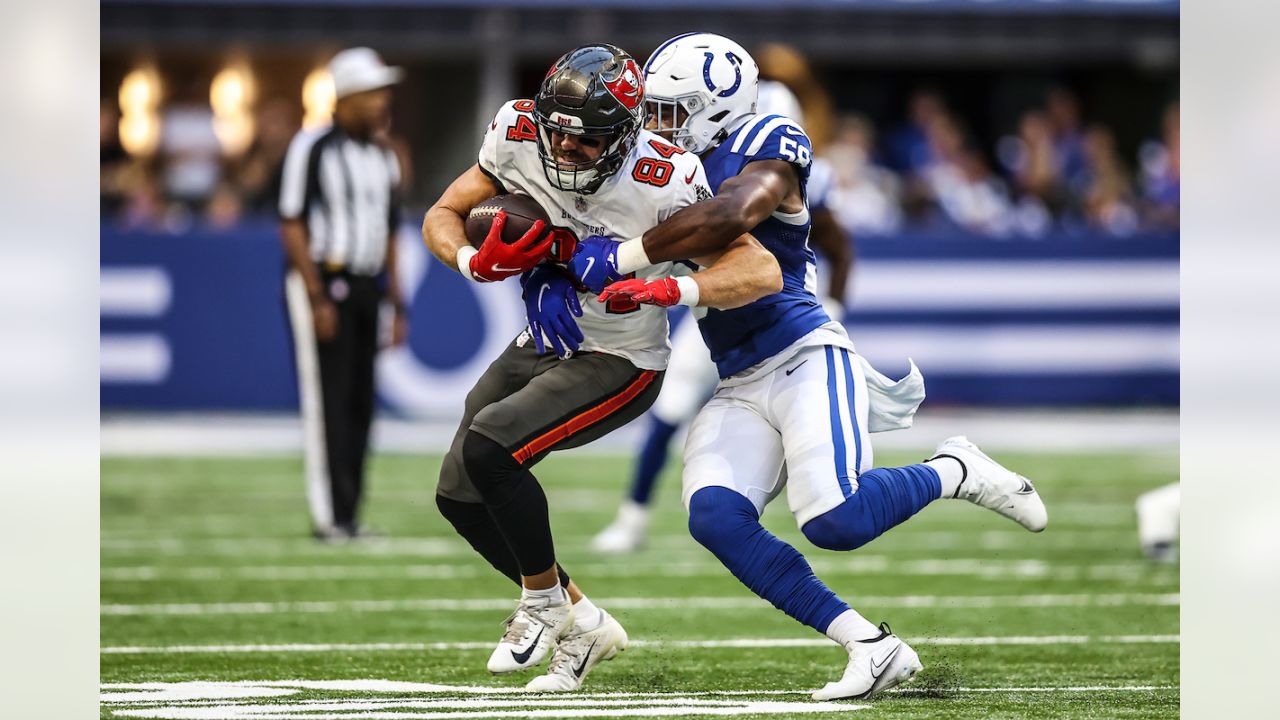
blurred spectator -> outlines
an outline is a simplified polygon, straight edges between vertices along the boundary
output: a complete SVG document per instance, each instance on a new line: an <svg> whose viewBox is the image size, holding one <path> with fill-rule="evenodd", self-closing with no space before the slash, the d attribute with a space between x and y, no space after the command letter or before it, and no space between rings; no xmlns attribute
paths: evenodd
<svg viewBox="0 0 1280 720"><path fill-rule="evenodd" d="M1092 125L1085 136L1086 182L1083 198L1084 215L1090 226L1114 235L1127 235L1137 231L1138 217L1133 202L1132 184L1127 169L1116 150L1114 136L1109 129L1100 125Z"/></svg>
<svg viewBox="0 0 1280 720"><path fill-rule="evenodd" d="M1018 232L1033 236L1042 235L1050 229L1055 216L1059 216L1068 205L1067 188L1053 140L1053 132L1047 114L1039 110L1032 110L1022 115L1017 136L1005 136L997 143L997 157L1012 181L1016 192L1015 225Z"/></svg>
<svg viewBox="0 0 1280 720"><path fill-rule="evenodd" d="M241 219L244 210L241 193L229 183L223 182L217 189L210 198L205 208L205 218L207 223L215 229L228 229L234 227Z"/></svg>
<svg viewBox="0 0 1280 720"><path fill-rule="evenodd" d="M912 93L909 102L907 122L895 129L888 137L887 156L888 164L892 169L904 173L914 173L920 171L933 160L926 129L937 119L945 116L947 111L944 101L938 93L932 90L921 89Z"/></svg>
<svg viewBox="0 0 1280 720"><path fill-rule="evenodd" d="M834 171L835 181L828 204L841 226L855 234L888 234L898 230L902 219L900 207L901 184L893 173L873 163L874 129L869 120L862 115L847 115L839 121L835 138L825 154Z"/></svg>
<svg viewBox="0 0 1280 720"><path fill-rule="evenodd" d="M1017 136L1002 137L997 146L997 156L1011 178L1018 193L1036 200L1055 213L1060 212L1065 205L1065 182L1059 158L1055 148L1051 125L1046 114L1038 110L1032 110L1022 115Z"/></svg>
<svg viewBox="0 0 1280 720"><path fill-rule="evenodd" d="M300 125L300 114L297 106L282 98L274 98L263 103L257 114L257 133L252 143L238 164L235 181L245 211L251 213L262 213L273 212L276 199L279 193L279 173L288 144Z"/></svg>
<svg viewBox="0 0 1280 720"><path fill-rule="evenodd" d="M120 113L114 101L104 98L100 104L100 211L103 216L115 216L125 204L129 191L131 160L119 140L119 129Z"/></svg>
<svg viewBox="0 0 1280 720"><path fill-rule="evenodd" d="M158 182L152 174L141 172L136 175L136 179L131 185L127 198L119 216L119 222L122 228L140 230L159 230L165 225L167 210Z"/></svg>
<svg viewBox="0 0 1280 720"><path fill-rule="evenodd" d="M199 207L213 194L222 177L221 146L214 132L212 110L206 100L181 102L168 107L163 113L160 153L163 171L163 187L167 196L191 207Z"/></svg>
<svg viewBox="0 0 1280 720"><path fill-rule="evenodd" d="M1162 141L1147 141L1140 149L1141 178L1144 198L1144 220L1147 225L1161 229L1177 228L1179 224L1180 196L1180 128L1179 105L1175 102L1166 109L1163 118Z"/></svg>
<svg viewBox="0 0 1280 720"><path fill-rule="evenodd" d="M944 114L932 118L926 130L930 159L913 180L912 191L918 212L924 217L941 215L946 221L972 232L1002 235L1008 234L1012 229L1013 211L1005 186L991 171L981 153L967 143L964 132L956 120L949 115Z"/></svg>
<svg viewBox="0 0 1280 720"><path fill-rule="evenodd" d="M1053 135L1053 141L1059 168L1068 183L1078 182L1084 175L1086 168L1084 137L1081 127L1081 116L1079 102L1075 94L1069 90L1061 87L1055 87L1050 90L1046 98L1046 111Z"/></svg>
<svg viewBox="0 0 1280 720"><path fill-rule="evenodd" d="M1000 236L1008 235L1013 229L1014 213L1005 185L991 170L986 160L979 151L967 147L960 152L955 174L946 176L945 183L938 188L938 202L948 219L971 232Z"/></svg>

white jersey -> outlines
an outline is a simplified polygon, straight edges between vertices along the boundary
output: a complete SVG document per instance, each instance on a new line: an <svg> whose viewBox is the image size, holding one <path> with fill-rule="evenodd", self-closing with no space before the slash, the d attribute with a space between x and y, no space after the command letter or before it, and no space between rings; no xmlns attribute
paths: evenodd
<svg viewBox="0 0 1280 720"><path fill-rule="evenodd" d="M682 208L712 195L699 157L674 147L649 131L640 130L635 146L621 168L606 180L594 194L584 195L557 189L547 181L537 146L532 100L514 100L503 105L487 130L477 163L506 192L529 195L550 215L552 224L572 229L580 239L594 234L622 240L638 237ZM666 309L658 306L597 302L594 294L579 293L583 316L576 321L585 338L579 348L625 357L641 369L665 370L670 352ZM654 279L673 275L673 264L665 261L635 272L639 279Z"/></svg>

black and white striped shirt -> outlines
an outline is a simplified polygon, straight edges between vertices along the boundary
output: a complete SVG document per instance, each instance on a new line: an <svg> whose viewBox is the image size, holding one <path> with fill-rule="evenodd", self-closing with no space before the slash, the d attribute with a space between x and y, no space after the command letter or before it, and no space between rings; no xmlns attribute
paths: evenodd
<svg viewBox="0 0 1280 720"><path fill-rule="evenodd" d="M336 125L299 131L292 140L284 161L278 210L283 219L302 219L308 227L311 257L320 266L331 269L344 269L355 274L374 275L382 272L389 233L398 223L398 188L401 168L393 151L375 142L355 140Z"/></svg>

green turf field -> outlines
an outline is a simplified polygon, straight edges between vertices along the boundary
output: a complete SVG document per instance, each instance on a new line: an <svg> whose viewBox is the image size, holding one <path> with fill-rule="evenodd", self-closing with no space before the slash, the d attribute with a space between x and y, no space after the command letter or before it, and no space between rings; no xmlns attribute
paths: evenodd
<svg viewBox="0 0 1280 720"><path fill-rule="evenodd" d="M814 703L806 692L840 676L846 659L840 648L757 600L687 536L674 470L663 479L651 546L640 554L612 560L587 551L588 539L611 519L630 469L627 459L572 455L549 458L536 469L549 493L560 560L597 603L618 617L633 639L632 649L594 671L581 695L532 698L515 693L531 676L490 676L483 666L517 591L473 554L437 513L432 498L439 457L383 456L372 462L366 519L391 537L383 542L326 547L309 539L300 459L109 459L102 461L101 642L102 717L205 718L689 717L709 714L759 718L841 717L892 718L1166 718L1178 716L1179 589L1177 568L1149 566L1137 551L1132 503L1137 494L1178 478L1173 455L999 455L1000 460L1034 479L1050 510L1050 529L1037 536L992 513L960 501L939 503L854 554L809 547L780 501L766 513L765 524L807 554L820 576L872 621L885 620L919 652L926 669L907 690L867 703ZM885 453L876 463L895 466L919 459Z"/></svg>

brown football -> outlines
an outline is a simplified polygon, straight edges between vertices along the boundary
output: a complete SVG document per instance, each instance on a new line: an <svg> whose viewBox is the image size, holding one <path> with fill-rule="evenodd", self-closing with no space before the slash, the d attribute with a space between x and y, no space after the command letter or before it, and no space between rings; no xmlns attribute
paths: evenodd
<svg viewBox="0 0 1280 720"><path fill-rule="evenodd" d="M540 219L550 225L548 214L531 197L515 193L495 196L481 203L472 209L465 223L465 232L470 243L477 248L481 246L488 234L494 218L499 210L505 210L507 217L502 234L503 243L511 244L517 241Z"/></svg>

